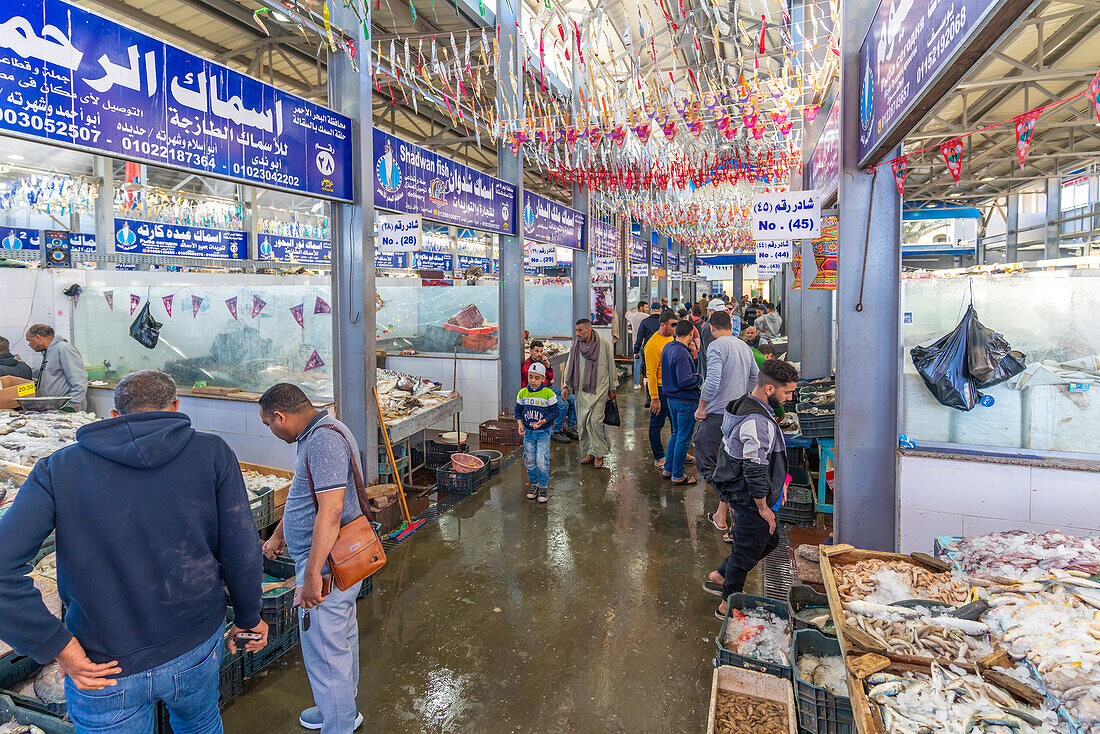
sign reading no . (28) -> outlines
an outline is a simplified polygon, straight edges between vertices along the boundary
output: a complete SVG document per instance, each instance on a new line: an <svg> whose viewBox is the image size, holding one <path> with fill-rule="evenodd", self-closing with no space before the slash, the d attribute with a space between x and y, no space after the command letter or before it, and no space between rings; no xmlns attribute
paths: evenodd
<svg viewBox="0 0 1100 734"><path fill-rule="evenodd" d="M421 214L387 214L378 216L379 249L383 252L415 252L420 250L422 227Z"/></svg>
<svg viewBox="0 0 1100 734"><path fill-rule="evenodd" d="M819 193L815 191L799 191L797 192L759 193L753 195L753 238L756 242L811 238L819 237L821 200Z"/></svg>

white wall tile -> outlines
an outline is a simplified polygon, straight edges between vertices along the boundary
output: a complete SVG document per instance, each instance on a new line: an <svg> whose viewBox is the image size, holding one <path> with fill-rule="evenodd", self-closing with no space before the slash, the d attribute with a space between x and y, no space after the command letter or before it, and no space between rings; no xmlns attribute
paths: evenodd
<svg viewBox="0 0 1100 734"><path fill-rule="evenodd" d="M930 552L935 537L950 535L959 535L963 533L963 517L956 514L908 509L902 509L900 513L899 544L901 553L920 552Z"/></svg>
<svg viewBox="0 0 1100 734"><path fill-rule="evenodd" d="M1027 520L1030 512L1030 468L1007 465L917 457L905 457L901 463L901 507L905 508L992 518Z"/></svg>
<svg viewBox="0 0 1100 734"><path fill-rule="evenodd" d="M963 520L963 534L969 536L1014 530L1023 530L1035 532L1042 532L1054 528L1050 526L1033 524L1024 520L1014 520L999 518L992 518L965 516Z"/></svg>
<svg viewBox="0 0 1100 734"><path fill-rule="evenodd" d="M1070 522L1077 526L1090 527L1100 526L1100 473L1080 471L1070 471L1042 468L1031 468L1030 521L1043 524L1057 524Z"/></svg>

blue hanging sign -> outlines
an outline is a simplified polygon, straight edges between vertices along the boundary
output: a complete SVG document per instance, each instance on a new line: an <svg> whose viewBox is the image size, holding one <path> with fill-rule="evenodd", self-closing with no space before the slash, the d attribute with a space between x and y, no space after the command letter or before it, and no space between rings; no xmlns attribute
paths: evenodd
<svg viewBox="0 0 1100 734"><path fill-rule="evenodd" d="M39 250L41 241L41 231L9 227L0 227L0 249L11 250Z"/></svg>
<svg viewBox="0 0 1100 734"><path fill-rule="evenodd" d="M454 263L453 256L449 254L421 251L413 254L413 268L421 270L431 270L454 271Z"/></svg>
<svg viewBox="0 0 1100 734"><path fill-rule="evenodd" d="M60 0L10 0L0 10L0 129L25 137L139 161L205 173L267 187L350 201L352 196L351 120L334 112Z"/></svg>
<svg viewBox="0 0 1100 734"><path fill-rule="evenodd" d="M419 214L428 219L505 234L515 234L516 191L514 186L405 141L375 128L373 134L375 188L374 205L379 208L410 214Z"/></svg>
<svg viewBox="0 0 1100 734"><path fill-rule="evenodd" d="M491 262L489 258L465 255L458 255L458 269L463 271L468 268L474 266L482 267L483 272L487 273L491 272Z"/></svg>
<svg viewBox="0 0 1100 734"><path fill-rule="evenodd" d="M618 228L595 218L592 222L591 241L591 254L608 257L619 257L620 243L620 233Z"/></svg>
<svg viewBox="0 0 1100 734"><path fill-rule="evenodd" d="M246 259L248 236L246 232L147 222L116 218L114 222L115 228L115 247L117 252L154 255L215 258L241 260Z"/></svg>
<svg viewBox="0 0 1100 734"><path fill-rule="evenodd" d="M635 236L630 236L628 243L628 250L629 260L634 263L647 263L650 248L647 242L642 238Z"/></svg>
<svg viewBox="0 0 1100 734"><path fill-rule="evenodd" d="M668 269L678 271L680 270L679 253L669 249L667 257Z"/></svg>
<svg viewBox="0 0 1100 734"><path fill-rule="evenodd" d="M78 233L70 233L70 250L75 253L82 252L96 252L96 238L94 234Z"/></svg>
<svg viewBox="0 0 1100 734"><path fill-rule="evenodd" d="M331 262L331 243L327 240L321 240L292 237L263 233L257 235L257 253L259 259L283 262L314 264L327 264Z"/></svg>
<svg viewBox="0 0 1100 734"><path fill-rule="evenodd" d="M665 268L664 257L664 251L659 248L653 248L651 251L651 266L654 268Z"/></svg>
<svg viewBox="0 0 1100 734"><path fill-rule="evenodd" d="M583 250L585 246L585 216L580 212L530 192L524 190L524 238L530 240L566 247L576 250Z"/></svg>
<svg viewBox="0 0 1100 734"><path fill-rule="evenodd" d="M386 252L376 251L375 258L376 267L383 268L403 269L408 267L408 253L402 252Z"/></svg>

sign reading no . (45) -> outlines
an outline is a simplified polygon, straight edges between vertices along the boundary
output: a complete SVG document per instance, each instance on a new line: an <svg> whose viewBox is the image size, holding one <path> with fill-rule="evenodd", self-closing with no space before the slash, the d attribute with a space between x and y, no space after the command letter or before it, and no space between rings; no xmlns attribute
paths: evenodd
<svg viewBox="0 0 1100 734"><path fill-rule="evenodd" d="M819 237L821 198L817 191L801 191L797 192L759 193L753 195L753 241L768 241L813 238Z"/></svg>

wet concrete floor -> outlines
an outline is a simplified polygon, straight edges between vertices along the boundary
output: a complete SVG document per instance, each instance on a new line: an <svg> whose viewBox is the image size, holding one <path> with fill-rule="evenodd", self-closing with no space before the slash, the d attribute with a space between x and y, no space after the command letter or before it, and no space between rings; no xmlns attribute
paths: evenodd
<svg viewBox="0 0 1100 734"><path fill-rule="evenodd" d="M703 514L717 503L703 482L685 490L670 486L653 466L647 436L648 414L640 394L626 385L620 396L623 427L608 429L615 450L603 470L580 466L578 444L553 444L550 501L545 507L524 499L522 460L391 552L387 567L375 577L375 594L359 602L361 680L358 701L365 719L364 732L696 732L706 727L718 622L712 614L721 600L701 590L702 579L729 551ZM296 717L313 702L298 647L245 688L223 713L226 732L302 733ZM756 571L746 591L760 593Z"/></svg>

